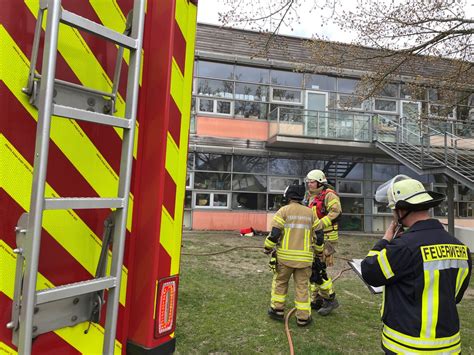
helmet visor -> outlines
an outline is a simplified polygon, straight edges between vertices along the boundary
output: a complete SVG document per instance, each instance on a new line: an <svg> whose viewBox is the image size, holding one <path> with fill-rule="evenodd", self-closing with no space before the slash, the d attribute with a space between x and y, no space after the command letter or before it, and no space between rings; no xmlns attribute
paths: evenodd
<svg viewBox="0 0 474 355"><path fill-rule="evenodd" d="M389 205L387 207L393 208L396 202L392 192L393 192L393 186L396 182L408 179L412 179L405 175L398 175L386 182L377 188L375 195L375 200L380 203Z"/></svg>

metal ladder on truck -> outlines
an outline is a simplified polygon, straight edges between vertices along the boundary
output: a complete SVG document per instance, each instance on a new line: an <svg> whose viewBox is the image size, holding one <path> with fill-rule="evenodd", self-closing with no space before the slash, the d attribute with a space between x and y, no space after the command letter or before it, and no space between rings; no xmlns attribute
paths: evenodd
<svg viewBox="0 0 474 355"><path fill-rule="evenodd" d="M16 228L17 247L14 251L17 255L15 286L11 321L7 325L13 332L13 343L17 345L20 354L31 354L32 338L44 333L92 319L99 320L97 294L108 290L103 349L103 354L112 354L114 350L127 219L136 118L145 10L145 0L135 0L133 9L127 21L128 32L119 33L61 8L61 0L41 0L34 36L28 86L23 91L31 96L30 102L38 107L38 115L32 188L29 212L21 217ZM122 128L123 134L117 198L45 198L45 188L50 135L51 119L53 115L65 118L85 121ZM47 289L36 292L43 214L44 210L65 210L69 209L115 209L114 216L113 241L110 276L100 275L93 279ZM112 93L104 92L55 79L59 23L94 34L119 46ZM130 55L126 99L125 117L114 116L120 70L124 47L130 50ZM47 18L45 33L41 76L35 72L41 34L41 27L46 9ZM95 107L102 105L102 113ZM72 316L70 310L76 307Z"/></svg>

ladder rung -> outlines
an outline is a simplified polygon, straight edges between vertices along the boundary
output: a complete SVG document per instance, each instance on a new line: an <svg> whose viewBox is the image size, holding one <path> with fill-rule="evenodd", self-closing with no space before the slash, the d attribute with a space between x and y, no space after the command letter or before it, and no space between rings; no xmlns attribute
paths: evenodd
<svg viewBox="0 0 474 355"><path fill-rule="evenodd" d="M118 198L45 198L44 203L44 210L52 210L81 209L89 209L112 208L123 208L124 204L124 199Z"/></svg>
<svg viewBox="0 0 474 355"><path fill-rule="evenodd" d="M62 10L61 18L61 22L70 26L90 32L104 38L112 41L121 46L131 49L136 49L137 45L137 41L132 38L117 32L110 29L78 15L70 12L66 10Z"/></svg>
<svg viewBox="0 0 474 355"><path fill-rule="evenodd" d="M112 288L116 286L116 278L111 276L101 278L64 285L53 288L43 290L36 293L36 304L39 305L50 302L58 300L77 296L93 292L104 290L108 288Z"/></svg>
<svg viewBox="0 0 474 355"><path fill-rule="evenodd" d="M129 129L131 126L131 122L130 120L113 116L75 108L68 106L53 104L53 115L69 118L96 123L118 127Z"/></svg>

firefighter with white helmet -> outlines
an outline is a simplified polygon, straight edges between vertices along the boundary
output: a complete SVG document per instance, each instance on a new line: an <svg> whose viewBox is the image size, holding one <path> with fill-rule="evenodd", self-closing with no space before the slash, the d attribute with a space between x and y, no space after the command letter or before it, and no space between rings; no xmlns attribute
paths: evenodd
<svg viewBox="0 0 474 355"><path fill-rule="evenodd" d="M297 324L302 327L312 322L311 315L310 296L308 286L314 254L314 245L318 245L322 248L323 239L321 233L320 238L315 239L315 230L320 223L315 211L301 204L305 193L305 186L294 184L287 187L283 196L290 202L286 205L279 209L273 218L271 234L265 239L264 250L266 254L272 254L271 265L274 271L271 295L271 306L267 313L272 319L283 320L289 280L293 274L295 292L295 303Z"/></svg>
<svg viewBox="0 0 474 355"><path fill-rule="evenodd" d="M333 187L329 186L326 176L322 170L314 169L307 174L305 181L307 185L307 192L305 198L305 203L310 207L315 209L320 220L320 227L324 232L325 247L323 252L319 256L321 260L315 260L315 266L310 285L311 291L311 306L322 316L328 315L331 311L339 306L333 286L331 278L326 275L326 266L331 267L334 263L333 255L338 241L338 221L341 217L342 211L340 200Z"/></svg>
<svg viewBox="0 0 474 355"><path fill-rule="evenodd" d="M385 286L381 312L383 324L382 337L382 347L386 354L403 353L461 353L460 325L456 304L460 302L469 283L472 266L472 262L469 249L445 230L439 221L430 217L429 209L439 205L446 197L442 194L425 190L423 183L404 175L398 175L378 188L375 198L378 202L387 204L392 210L394 218L382 239L377 242L363 261L361 266L363 279L372 286Z"/></svg>

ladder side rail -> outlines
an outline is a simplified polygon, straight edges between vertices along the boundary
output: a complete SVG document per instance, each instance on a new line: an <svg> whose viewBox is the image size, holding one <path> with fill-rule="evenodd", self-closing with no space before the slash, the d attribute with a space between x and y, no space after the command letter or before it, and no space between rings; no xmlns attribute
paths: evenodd
<svg viewBox="0 0 474 355"><path fill-rule="evenodd" d="M42 68L43 76L45 80L40 89L40 104L39 104L35 150L33 178L27 233L25 247L25 256L26 260L24 280L24 290L21 303L20 329L18 349L20 354L31 354L33 331L32 327L35 304L35 296L41 236L45 185L50 135L52 102L53 97L57 50L59 23L61 8L61 1L45 0L43 4L47 7L47 22L44 40L44 50Z"/></svg>
<svg viewBox="0 0 474 355"><path fill-rule="evenodd" d="M23 89L24 93L30 94L33 92L33 88L35 76L36 66L38 56L41 34L41 27L45 9L44 3L41 3L38 13L36 24L35 23L34 38L32 48L29 73L27 87Z"/></svg>
<svg viewBox="0 0 474 355"><path fill-rule="evenodd" d="M136 114L137 114L139 81L140 74L141 56L144 28L145 6L145 0L135 0L133 10L132 30L131 37L136 39L137 46L135 50L130 50L130 59L127 86L125 119L131 119L131 125L130 129L124 130L123 139L118 192L118 196L124 199L124 208L117 210L117 216L114 231L112 257L110 275L116 277L116 287L109 289L104 334L103 354L109 354L114 352L114 346L118 315L118 306L120 294L121 278L125 240L126 224L127 220L130 185L134 143Z"/></svg>

